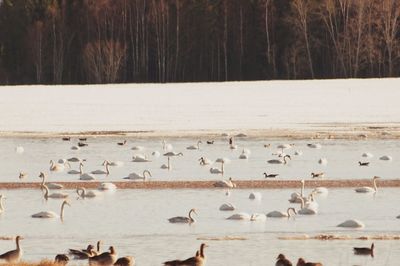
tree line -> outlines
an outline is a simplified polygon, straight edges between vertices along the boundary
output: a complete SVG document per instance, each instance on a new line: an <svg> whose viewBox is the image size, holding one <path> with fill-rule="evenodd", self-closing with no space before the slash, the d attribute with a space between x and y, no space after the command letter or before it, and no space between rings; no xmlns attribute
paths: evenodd
<svg viewBox="0 0 400 266"><path fill-rule="evenodd" d="M1 0L0 5L0 84L71 84L145 82L186 82L247 80L326 78L391 77L400 75L400 49L399 34L400 1L394 0Z"/></svg>

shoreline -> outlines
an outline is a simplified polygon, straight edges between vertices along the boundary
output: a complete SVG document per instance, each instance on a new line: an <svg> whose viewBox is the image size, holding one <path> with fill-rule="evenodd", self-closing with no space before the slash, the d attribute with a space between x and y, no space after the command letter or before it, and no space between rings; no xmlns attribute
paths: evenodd
<svg viewBox="0 0 400 266"><path fill-rule="evenodd" d="M112 183L116 185L118 189L147 189L151 190L162 189L227 189L225 188L216 188L213 184L220 180L213 180L211 181L117 181ZM234 189L279 189L300 188L300 180L232 180L238 186ZM347 188L367 186L371 186L371 179L342 179L344 180L337 179L335 180L306 180L305 185L306 189L318 187L337 188ZM12 190L13 189L40 189L40 182L26 182L22 183L14 182L0 182L0 189ZM59 184L63 185L65 189L75 189L79 187L84 187L90 189L96 189L102 182L56 182ZM392 179L388 180L381 180L377 183L379 187L400 187L400 179Z"/></svg>

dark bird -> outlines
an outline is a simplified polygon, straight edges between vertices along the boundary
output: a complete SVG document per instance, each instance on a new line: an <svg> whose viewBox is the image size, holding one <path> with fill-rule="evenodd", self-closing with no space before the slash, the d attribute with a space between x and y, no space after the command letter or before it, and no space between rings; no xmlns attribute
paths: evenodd
<svg viewBox="0 0 400 266"><path fill-rule="evenodd" d="M371 255L369 256L374 257L374 243L372 243L370 248L366 247L354 247L353 250L355 255Z"/></svg>
<svg viewBox="0 0 400 266"><path fill-rule="evenodd" d="M323 264L318 262L317 263L311 262L304 262L306 261L302 258L299 258L297 264L297 266L323 266Z"/></svg>
<svg viewBox="0 0 400 266"><path fill-rule="evenodd" d="M125 140L122 142L118 142L117 144L121 146L125 145L127 141Z"/></svg>
<svg viewBox="0 0 400 266"><path fill-rule="evenodd" d="M164 262L164 265L167 266L204 266L205 264L205 259L204 248L207 247L209 247L204 243L202 243L200 247L200 252L197 251L195 256L187 259L185 260L178 260L168 261Z"/></svg>
<svg viewBox="0 0 400 266"><path fill-rule="evenodd" d="M79 141L87 141L87 138L79 138Z"/></svg>
<svg viewBox="0 0 400 266"><path fill-rule="evenodd" d="M22 249L20 247L19 242L21 237L17 235L16 240L16 249L14 250L9 251L0 255L0 260L4 260L9 263L14 263L18 262L21 258L23 253Z"/></svg>
<svg viewBox="0 0 400 266"><path fill-rule="evenodd" d="M58 254L57 256L56 254L55 261L53 261L57 264L62 265L67 265L69 261L69 257L67 255L63 254Z"/></svg>
<svg viewBox="0 0 400 266"><path fill-rule="evenodd" d="M214 140L210 141L206 141L207 144L214 144Z"/></svg>
<svg viewBox="0 0 400 266"><path fill-rule="evenodd" d="M316 178L323 177L324 176L324 172L320 172L318 173L311 173L312 178Z"/></svg>
<svg viewBox="0 0 400 266"><path fill-rule="evenodd" d="M87 143L79 142L78 141L78 145L79 147L88 146L88 144Z"/></svg>
<svg viewBox="0 0 400 266"><path fill-rule="evenodd" d="M135 264L135 259L133 257L129 256L124 256L126 257L122 257L117 260L114 264L114 266L134 266Z"/></svg>
<svg viewBox="0 0 400 266"><path fill-rule="evenodd" d="M65 141L70 141L71 138L69 137L63 137L62 140Z"/></svg>
<svg viewBox="0 0 400 266"><path fill-rule="evenodd" d="M369 166L369 163L371 162L360 162L359 160L358 164L359 162L359 166Z"/></svg>
<svg viewBox="0 0 400 266"><path fill-rule="evenodd" d="M286 259L285 255L281 254L279 254L277 258L277 260L275 266L292 266L292 263L287 259Z"/></svg>
<svg viewBox="0 0 400 266"><path fill-rule="evenodd" d="M268 174L264 172L263 174L265 178L274 178L278 176L280 174Z"/></svg>

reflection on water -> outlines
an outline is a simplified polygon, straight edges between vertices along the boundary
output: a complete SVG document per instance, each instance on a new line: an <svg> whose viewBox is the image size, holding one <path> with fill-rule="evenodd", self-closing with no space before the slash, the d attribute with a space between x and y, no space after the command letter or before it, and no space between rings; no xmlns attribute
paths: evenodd
<svg viewBox="0 0 400 266"><path fill-rule="evenodd" d="M278 151L277 146L288 141L267 140L239 138L235 141L239 148L235 150L230 149L227 138L217 138L213 145L207 145L205 139L199 150L186 150L188 146L196 143L198 139L172 139L167 141L173 145L175 152L182 152L184 156L171 157L171 170L161 169L161 165L167 164L167 158L163 156L162 139L140 139L128 138L128 143L122 147L116 144L124 139L109 138L89 138L87 142L89 146L76 151L69 149L79 141L66 142L59 139L21 138L0 138L1 154L0 182L17 181L20 170L28 173L28 177L23 180L31 182L39 181L38 175L40 171L49 171L49 161L63 158L78 157L88 160L84 163L84 173L99 169L104 171L103 160L120 161L125 164L121 167L111 167L111 172L109 176L100 175L96 177L100 180L120 180L133 172L140 174L147 168L151 171L153 180L204 180L219 179L220 175L210 173L210 167L221 168L220 163L204 166L200 166L198 159L203 156L215 161L218 157L226 157L232 161L225 165L225 176L231 176L236 179L264 179L263 173L279 174L278 179L298 179L302 178L311 179L311 172L325 172L324 179L369 178L377 174L383 178L398 178L397 174L400 170L400 164L395 162L400 156L400 142L395 140L375 140L357 141L335 140L321 140L322 148L318 149L308 148L307 143L317 143L317 141L289 141L295 145L291 148L284 151L292 157L287 165L279 164L268 164L267 160L279 158L273 154ZM58 173L50 173L50 180L77 181L80 176L67 174L66 171ZM140 154L147 155L149 162L132 162L133 154ZM238 159L244 148L252 151L248 159ZM391 155L393 161L383 161L378 158L384 155ZM19 154L14 151L17 146L24 146L24 153ZM360 156L367 151L375 157L367 158ZM139 151L130 149L134 146L142 146L146 149ZM72 169L79 170L79 163L71 163ZM322 158L326 158L328 163L322 164L317 162ZM161 153L160 157L152 156L153 150ZM359 166L359 162L370 162L369 166ZM294 155L295 151L302 151L302 155ZM263 148L266 143L271 144L269 148Z"/></svg>
<svg viewBox="0 0 400 266"><path fill-rule="evenodd" d="M349 188L330 190L328 195L316 197L319 204L319 215L299 216L294 219L275 219L269 218L263 222L236 221L226 220L229 215L236 212L259 213L267 213L274 210L286 210L290 205L298 209L299 205L289 203L288 199L294 190L258 190L262 196L262 200L253 200L247 199L252 190L233 190L227 197L224 190L119 190L112 193L102 193L99 197L92 199L78 200L74 191L69 190L71 207L66 207L64 222L57 219L33 219L29 215L44 210L51 210L58 213L62 200L53 200L44 201L40 190L0 190L7 198L4 203L6 211L0 215L1 235L21 235L25 238L22 242L26 260L35 260L46 257L51 259L58 253L66 252L67 248L84 248L88 242L94 243L99 239L103 240L105 249L111 244L117 248L119 255L134 255L139 265L160 265L162 261L193 256L202 241L196 238L210 237L241 236L247 240L225 241L205 241L211 246L206 250L208 257L208 265L273 265L275 258L279 253L283 253L293 260L301 256L311 261L321 261L326 265L395 265L400 258L400 248L397 241L375 241L376 249L376 258L352 256L352 246L369 246L371 241L352 240L332 241L304 240L279 240L278 236L301 234L315 235L321 233L343 234L353 236L387 234L400 234L399 227L400 220L396 218L400 211L393 206L399 206L398 189L387 188L379 190L376 194L358 194ZM196 208L198 215L194 224L170 224L167 219L179 215L185 216L190 208ZM346 219L360 219L367 226L361 230L351 230L335 227ZM237 206L237 210L232 212L219 212L219 206L227 201ZM0 252L13 248L14 244L10 241L0 241ZM306 193L310 192L312 188L306 188Z"/></svg>

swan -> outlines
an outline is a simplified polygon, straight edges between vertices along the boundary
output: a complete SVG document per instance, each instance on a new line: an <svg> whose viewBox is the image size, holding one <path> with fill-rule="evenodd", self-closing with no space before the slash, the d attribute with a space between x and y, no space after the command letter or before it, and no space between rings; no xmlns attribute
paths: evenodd
<svg viewBox="0 0 400 266"><path fill-rule="evenodd" d="M290 159L291 159L290 155L286 155L281 159L272 159L267 161L268 163L273 164L287 164L287 158Z"/></svg>
<svg viewBox="0 0 400 266"><path fill-rule="evenodd" d="M79 165L79 171L75 170L71 170L66 173L70 174L82 174L83 172L83 165L81 162Z"/></svg>
<svg viewBox="0 0 400 266"><path fill-rule="evenodd" d="M307 205L304 203L304 199L302 198L300 198L301 202L301 209L297 211L298 214L305 215L313 215L318 213L318 210L312 206L311 205Z"/></svg>
<svg viewBox="0 0 400 266"><path fill-rule="evenodd" d="M67 163L67 159L60 159L57 161L60 165L61 164L65 165Z"/></svg>
<svg viewBox="0 0 400 266"><path fill-rule="evenodd" d="M299 258L296 266L322 266L322 263L316 262L317 263L311 262L304 262L306 261L302 258Z"/></svg>
<svg viewBox="0 0 400 266"><path fill-rule="evenodd" d="M0 215L3 211L4 213L3 199L5 199L5 198L1 193L0 195Z"/></svg>
<svg viewBox="0 0 400 266"><path fill-rule="evenodd" d="M208 165L212 164L212 161L209 159L205 157L200 157L200 159L198 160L200 164L200 165L205 166L203 165Z"/></svg>
<svg viewBox="0 0 400 266"><path fill-rule="evenodd" d="M195 218L194 220L192 216L191 217L192 213L197 214L195 209L191 209L189 212L188 217L178 216L170 218L167 220L171 223L191 223L195 222Z"/></svg>
<svg viewBox="0 0 400 266"><path fill-rule="evenodd" d="M223 170L218 168L213 167L211 168L210 169L210 173L215 174L223 174Z"/></svg>
<svg viewBox="0 0 400 266"><path fill-rule="evenodd" d="M233 183L233 180L230 176L229 180L224 180L218 181L213 184L214 187L229 188L235 188L237 184Z"/></svg>
<svg viewBox="0 0 400 266"><path fill-rule="evenodd" d="M122 146L126 144L128 142L125 140L122 142L118 142L117 145Z"/></svg>
<svg viewBox="0 0 400 266"><path fill-rule="evenodd" d="M249 199L256 200L261 200L262 196L263 195L259 192L251 192L249 196Z"/></svg>
<svg viewBox="0 0 400 266"><path fill-rule="evenodd" d="M386 155L382 156L378 159L382 160L387 161L391 161L394 159L390 156Z"/></svg>
<svg viewBox="0 0 400 266"><path fill-rule="evenodd" d="M67 255L63 254L57 254L55 258L54 263L58 265L67 265L69 261L69 257Z"/></svg>
<svg viewBox="0 0 400 266"><path fill-rule="evenodd" d="M284 256L286 255L281 254L280 253L276 259L277 259L277 260L275 264L275 266L292 266L292 263Z"/></svg>
<svg viewBox="0 0 400 266"><path fill-rule="evenodd" d="M250 220L251 221L265 221L266 219L266 215L261 213L255 213L251 215Z"/></svg>
<svg viewBox="0 0 400 266"><path fill-rule="evenodd" d="M124 179L137 180L146 180L146 174L151 177L152 177L152 176L149 170L144 170L142 175L140 175L136 173L130 173L129 176L125 177L124 178Z"/></svg>
<svg viewBox="0 0 400 266"><path fill-rule="evenodd" d="M105 166L105 172L104 170L100 170L100 169L92 171L91 174L104 174L109 175L110 171L109 173L109 165L110 165L109 161L105 160L102 165Z"/></svg>
<svg viewBox="0 0 400 266"><path fill-rule="evenodd" d="M233 204L229 203L225 203L221 205L219 209L219 210L224 211L232 211L236 209L236 208Z"/></svg>
<svg viewBox="0 0 400 266"><path fill-rule="evenodd" d="M99 255L91 257L89 257L89 266L108 266L112 265L116 262L117 256L115 249L112 245L111 247L110 245L109 252L105 252Z"/></svg>
<svg viewBox="0 0 400 266"><path fill-rule="evenodd" d="M28 175L28 174L24 172L20 172L19 175L19 179L23 179L27 177Z"/></svg>
<svg viewBox="0 0 400 266"><path fill-rule="evenodd" d="M266 217L275 218L290 218L292 215L290 211L291 211L295 214L297 214L296 210L294 208L290 207L291 208L288 208L286 212L276 211L268 212L270 213L266 214Z"/></svg>
<svg viewBox="0 0 400 266"><path fill-rule="evenodd" d="M337 226L337 227L354 228L364 228L365 226L362 222L354 219L350 219L352 220L346 220L345 222L341 223L338 225Z"/></svg>
<svg viewBox="0 0 400 266"><path fill-rule="evenodd" d="M76 189L76 193L77 193L79 197L84 198L92 198L97 196L97 193L91 190L87 191L84 187L81 187Z"/></svg>
<svg viewBox="0 0 400 266"><path fill-rule="evenodd" d="M52 160L50 160L50 165L51 163L50 170L50 171L54 171L58 172L59 171L63 171L65 169L65 165L63 164L56 163Z"/></svg>
<svg viewBox="0 0 400 266"><path fill-rule="evenodd" d="M17 263L21 258L23 254L23 251L20 246L19 242L21 238L20 236L17 236L15 240L16 240L16 249L4 253L0 255L0 260L4 260L8 263Z"/></svg>
<svg viewBox="0 0 400 266"><path fill-rule="evenodd" d="M204 252L205 247L207 247L209 246L204 243L202 243L200 247L200 251L197 251L195 256L187 259L185 260L177 260L167 261L162 264L165 266L204 266L205 264L205 260L206 260Z"/></svg>
<svg viewBox="0 0 400 266"><path fill-rule="evenodd" d="M125 256L125 257L118 258L116 262L112 265L117 266L134 266L135 264L135 259L133 257L129 256Z"/></svg>
<svg viewBox="0 0 400 266"><path fill-rule="evenodd" d="M145 149L143 146L134 146L130 149L133 150L141 151Z"/></svg>
<svg viewBox="0 0 400 266"><path fill-rule="evenodd" d="M164 140L162 142L162 147L165 152L168 151L172 151L173 149L173 148L172 144L168 143Z"/></svg>
<svg viewBox="0 0 400 266"><path fill-rule="evenodd" d="M80 147L74 145L74 146L71 147L71 150L80 150Z"/></svg>
<svg viewBox="0 0 400 266"><path fill-rule="evenodd" d="M265 178L274 178L278 176L280 174L267 174L265 171L263 174Z"/></svg>
<svg viewBox="0 0 400 266"><path fill-rule="evenodd" d="M98 190L103 190L101 191L108 190L116 190L116 188L117 188L115 184L107 182L103 183L101 183L98 188Z"/></svg>
<svg viewBox="0 0 400 266"><path fill-rule="evenodd" d="M96 180L96 177L92 174L88 173L85 173L81 174L79 179L82 180L90 181L91 180Z"/></svg>
<svg viewBox="0 0 400 266"><path fill-rule="evenodd" d="M227 218L225 219L232 220L250 220L251 216L247 213L242 213L244 212L240 213L234 214L230 216Z"/></svg>
<svg viewBox="0 0 400 266"><path fill-rule="evenodd" d="M202 142L203 141L199 140L196 145L192 145L187 147L186 149L191 150L199 150L200 148L200 144L202 144Z"/></svg>
<svg viewBox="0 0 400 266"><path fill-rule="evenodd" d="M69 195L66 193L61 193L63 192L49 194L49 189L44 183L42 186L45 190L44 199L47 200L49 199L47 198L59 199L63 199L68 198Z"/></svg>
<svg viewBox="0 0 400 266"><path fill-rule="evenodd" d="M70 157L72 158L68 158L67 161L70 162L83 162L87 160L85 159L81 159L77 157Z"/></svg>
<svg viewBox="0 0 400 266"><path fill-rule="evenodd" d="M221 169L215 168L210 168L210 173L217 174L221 173L223 176L224 172L224 165L225 163L229 163L231 161L227 158L219 158L214 162L221 163Z"/></svg>
<svg viewBox="0 0 400 266"><path fill-rule="evenodd" d="M47 183L46 186L50 189L62 189L63 187L63 185L55 183ZM42 189L44 184L45 186L45 183L47 176L45 173L41 172L40 171L39 178L42 178L41 188L42 186Z"/></svg>
<svg viewBox="0 0 400 266"><path fill-rule="evenodd" d="M153 156L157 158L161 156L159 155L161 155L159 151L154 151L150 154Z"/></svg>
<svg viewBox="0 0 400 266"><path fill-rule="evenodd" d="M305 199L304 195L305 181L306 180L302 180L300 181L301 183L301 191L300 193L296 192L295 192L291 194L291 198L289 200L290 203L301 203L301 198Z"/></svg>
<svg viewBox="0 0 400 266"><path fill-rule="evenodd" d="M318 161L319 164L323 165L327 165L328 164L328 160L325 158L320 158Z"/></svg>
<svg viewBox="0 0 400 266"><path fill-rule="evenodd" d="M364 193L377 192L376 178L377 179L381 178L377 176L374 176L372 180L373 180L373 188L369 187L359 187L354 190L358 193Z"/></svg>
<svg viewBox="0 0 400 266"><path fill-rule="evenodd" d="M71 206L68 201L64 200L61 206L60 216L55 213L51 211L45 211L34 214L30 217L35 218L56 218L60 217L61 220L63 220L64 209L65 205Z"/></svg>
<svg viewBox="0 0 400 266"><path fill-rule="evenodd" d="M133 154L132 161L133 162L150 162L152 161L148 159L146 155L140 154L135 154L134 156Z"/></svg>
<svg viewBox="0 0 400 266"><path fill-rule="evenodd" d="M120 161L109 161L109 166L122 167L124 164L124 162Z"/></svg>
<svg viewBox="0 0 400 266"><path fill-rule="evenodd" d="M243 149L241 154L239 155L239 159L248 159L250 154L249 153L244 150L246 149Z"/></svg>
<svg viewBox="0 0 400 266"><path fill-rule="evenodd" d="M167 157L174 156L183 156L183 153L181 152L178 153L171 151L164 153L163 156L169 156Z"/></svg>
<svg viewBox="0 0 400 266"><path fill-rule="evenodd" d="M320 149L322 148L322 145L318 143L314 144L307 144L307 145L309 148Z"/></svg>
<svg viewBox="0 0 400 266"><path fill-rule="evenodd" d="M229 139L229 145L230 147L228 148L233 149L237 149L238 146L235 144L234 143L234 139L235 138L231 137Z"/></svg>
<svg viewBox="0 0 400 266"><path fill-rule="evenodd" d="M353 250L355 255L371 255L369 256L374 257L374 243L372 243L370 248L368 247L354 247Z"/></svg>

